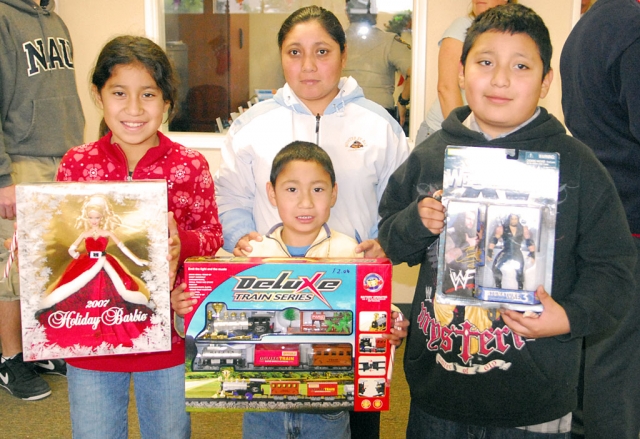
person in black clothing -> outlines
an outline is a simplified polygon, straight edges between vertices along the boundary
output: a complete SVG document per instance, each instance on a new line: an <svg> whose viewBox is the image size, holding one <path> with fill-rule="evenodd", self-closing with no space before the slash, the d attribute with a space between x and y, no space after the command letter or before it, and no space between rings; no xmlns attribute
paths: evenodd
<svg viewBox="0 0 640 439"><path fill-rule="evenodd" d="M566 439L571 430L571 412L575 409L582 343L585 336L604 333L616 327L625 315L634 288L633 269L637 254L612 179L590 149L576 139L567 135L562 124L537 103L547 93L553 74L550 68L551 48L548 30L539 16L526 6L510 4L493 8L478 16L468 31L463 48L460 76L470 106L455 108L439 130L417 146L390 179L380 204L379 240L391 261L421 266L412 306L404 363L411 396L407 438L507 437L512 438L538 437ZM438 274L439 234L444 230L445 208L434 196L442 187L445 148L449 145L511 148L520 151L554 152L560 155L559 197L551 295L541 285L535 291L544 311L534 318L525 313L505 309L495 313L480 307L438 304L435 294Z"/></svg>
<svg viewBox="0 0 640 439"><path fill-rule="evenodd" d="M640 3L636 0L597 0L577 23L564 44L560 64L560 72L562 76L562 105L566 125L573 135L590 147L611 175L621 198L636 248L640 250L640 77ZM626 317L617 327L605 334L587 338L585 342L583 414L575 413L573 434L578 437L638 439L640 429L640 358L638 320L640 312L640 263L635 266L636 289Z"/></svg>
<svg viewBox="0 0 640 439"><path fill-rule="evenodd" d="M55 12L55 2L48 0L0 0L0 107L0 241L10 240L14 233L16 209L15 185L19 183L53 181L61 158L70 147L83 143L85 121L75 79L74 51L69 31L62 19ZM8 271L0 282L0 386L14 396L29 401L39 400L51 395L51 387L39 374L66 375L66 363L60 359L31 362L24 362L21 330L20 279L16 264L7 264L10 258L4 246L0 245L0 273Z"/></svg>
<svg viewBox="0 0 640 439"><path fill-rule="evenodd" d="M446 236L446 241L444 257L446 263L444 271L443 290L446 294L462 295L471 297L473 285L475 277L475 271L477 259L477 246L478 240L477 221L477 211L471 210L463 210L456 215L452 227L448 228ZM456 281L460 275L469 281L458 284ZM467 273L474 273L470 276L466 276Z"/></svg>
<svg viewBox="0 0 640 439"><path fill-rule="evenodd" d="M516 214L510 214L503 224L497 227L489 245L487 256L493 258L493 250L501 238L503 242L503 249L496 258L493 265L493 271L496 288L502 288L502 267L507 263L515 269L518 289L522 290L524 287L524 258L521 249L522 244L524 240L529 252L528 257L535 258L535 246L530 234L528 227L521 224L520 217Z"/></svg>
<svg viewBox="0 0 640 439"><path fill-rule="evenodd" d="M477 213L471 210L467 210L459 213L456 217L452 228L447 238L451 239L452 248L446 255L448 262L454 261L467 252L467 249L475 247L477 243L477 238L476 221Z"/></svg>

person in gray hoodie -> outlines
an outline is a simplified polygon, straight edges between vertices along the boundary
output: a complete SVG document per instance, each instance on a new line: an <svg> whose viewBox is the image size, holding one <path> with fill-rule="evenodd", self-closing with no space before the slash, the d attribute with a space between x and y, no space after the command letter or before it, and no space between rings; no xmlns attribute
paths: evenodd
<svg viewBox="0 0 640 439"><path fill-rule="evenodd" d="M67 27L58 15L53 12L54 4L52 0L0 0L0 239L5 240L13 235L15 212L15 184L24 182L53 181L60 159L69 148L83 143L84 119L76 85L71 39ZM50 386L39 376L38 372L64 374L67 368L62 360L27 363L23 362L18 276L14 266L5 278L4 274L7 255L6 251L0 257L0 341L2 355L0 359L0 386L16 397L26 400L39 400L51 394Z"/></svg>

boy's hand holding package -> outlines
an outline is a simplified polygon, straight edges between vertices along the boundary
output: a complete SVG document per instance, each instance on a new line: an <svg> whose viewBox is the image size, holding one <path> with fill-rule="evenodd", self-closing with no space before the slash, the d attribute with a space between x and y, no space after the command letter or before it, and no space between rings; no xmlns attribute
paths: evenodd
<svg viewBox="0 0 640 439"><path fill-rule="evenodd" d="M253 251L253 247L249 244L251 240L261 242L263 238L258 232L252 231L246 235L241 238L237 243L233 251L233 255L239 257L245 257Z"/></svg>
<svg viewBox="0 0 640 439"><path fill-rule="evenodd" d="M571 328L568 317L563 307L559 304L546 292L542 286L539 286L535 293L544 308L543 312L536 318L532 318L525 313L518 311L502 309L501 314L506 325L515 333L525 338L534 339L545 337L551 337L569 333Z"/></svg>
<svg viewBox="0 0 640 439"><path fill-rule="evenodd" d="M383 258L387 256L384 251L380 245L378 239L370 239L362 242L355 248L355 253L364 253L364 258Z"/></svg>
<svg viewBox="0 0 640 439"><path fill-rule="evenodd" d="M418 213L424 226L435 235L439 235L444 230L445 224L446 211L441 202L431 197L426 197L418 202Z"/></svg>
<svg viewBox="0 0 640 439"><path fill-rule="evenodd" d="M389 334L383 334L382 337L388 340L390 344L397 346L401 345L404 338L406 338L408 334L408 328L410 324L409 320L406 320L401 312L395 311L391 312L391 317L393 324Z"/></svg>

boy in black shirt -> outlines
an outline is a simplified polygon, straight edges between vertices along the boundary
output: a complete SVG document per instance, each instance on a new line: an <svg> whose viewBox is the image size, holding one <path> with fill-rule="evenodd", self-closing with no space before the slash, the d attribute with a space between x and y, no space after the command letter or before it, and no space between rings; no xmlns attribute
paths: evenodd
<svg viewBox="0 0 640 439"><path fill-rule="evenodd" d="M548 31L540 17L523 5L513 4L495 7L478 16L469 29L463 47L459 79L470 106L454 109L440 130L416 147L407 161L392 175L380 205L380 243L394 263L422 264L413 303L405 360L405 370L412 398L407 437L458 438L473 433L483 437L536 437L535 432L551 437L567 438L571 428L571 411L575 408L581 345L584 335L602 332L616 325L625 313L626 304L633 290L633 274L636 252L618 195L608 174L588 148L566 134L564 127L537 102L547 94L553 75L550 65L552 51ZM444 152L447 145L480 146L560 153L560 177L552 297L540 286L536 293L545 309L537 319L508 309L493 313L481 308L437 304L435 300L437 273L438 235L444 229L445 207L433 197L442 187Z"/></svg>

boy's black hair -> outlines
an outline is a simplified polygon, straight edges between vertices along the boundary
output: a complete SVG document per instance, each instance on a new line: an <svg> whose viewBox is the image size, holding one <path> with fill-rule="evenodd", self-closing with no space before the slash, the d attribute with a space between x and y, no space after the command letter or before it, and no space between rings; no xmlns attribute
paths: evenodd
<svg viewBox="0 0 640 439"><path fill-rule="evenodd" d="M282 148L276 155L273 161L270 176L270 182L275 187L277 177L288 163L292 161L298 161L313 162L318 164L329 174L332 187L335 186L336 178L332 162L327 152L314 143L302 141L294 141Z"/></svg>
<svg viewBox="0 0 640 439"><path fill-rule="evenodd" d="M465 67L468 54L479 36L487 32L496 32L514 34L526 34L533 40L537 47L543 63L543 79L551 69L552 47L548 30L542 19L531 9L520 4L506 4L491 8L477 16L468 30L463 45L461 61Z"/></svg>
<svg viewBox="0 0 640 439"><path fill-rule="evenodd" d="M169 102L168 116L170 120L175 113L178 96L178 77L168 57L162 48L146 37L126 35L113 38L104 46L99 55L91 77L91 82L96 88L99 93L111 76L115 68L120 65L138 64L143 66L154 80L162 92L163 100Z"/></svg>
<svg viewBox="0 0 640 439"><path fill-rule="evenodd" d="M346 36L343 28L337 17L330 11L322 7L313 5L301 8L295 11L285 19L278 33L278 45L281 50L285 39L292 29L298 24L309 22L314 20L318 22L335 42L339 44L341 53L344 53L346 46Z"/></svg>

